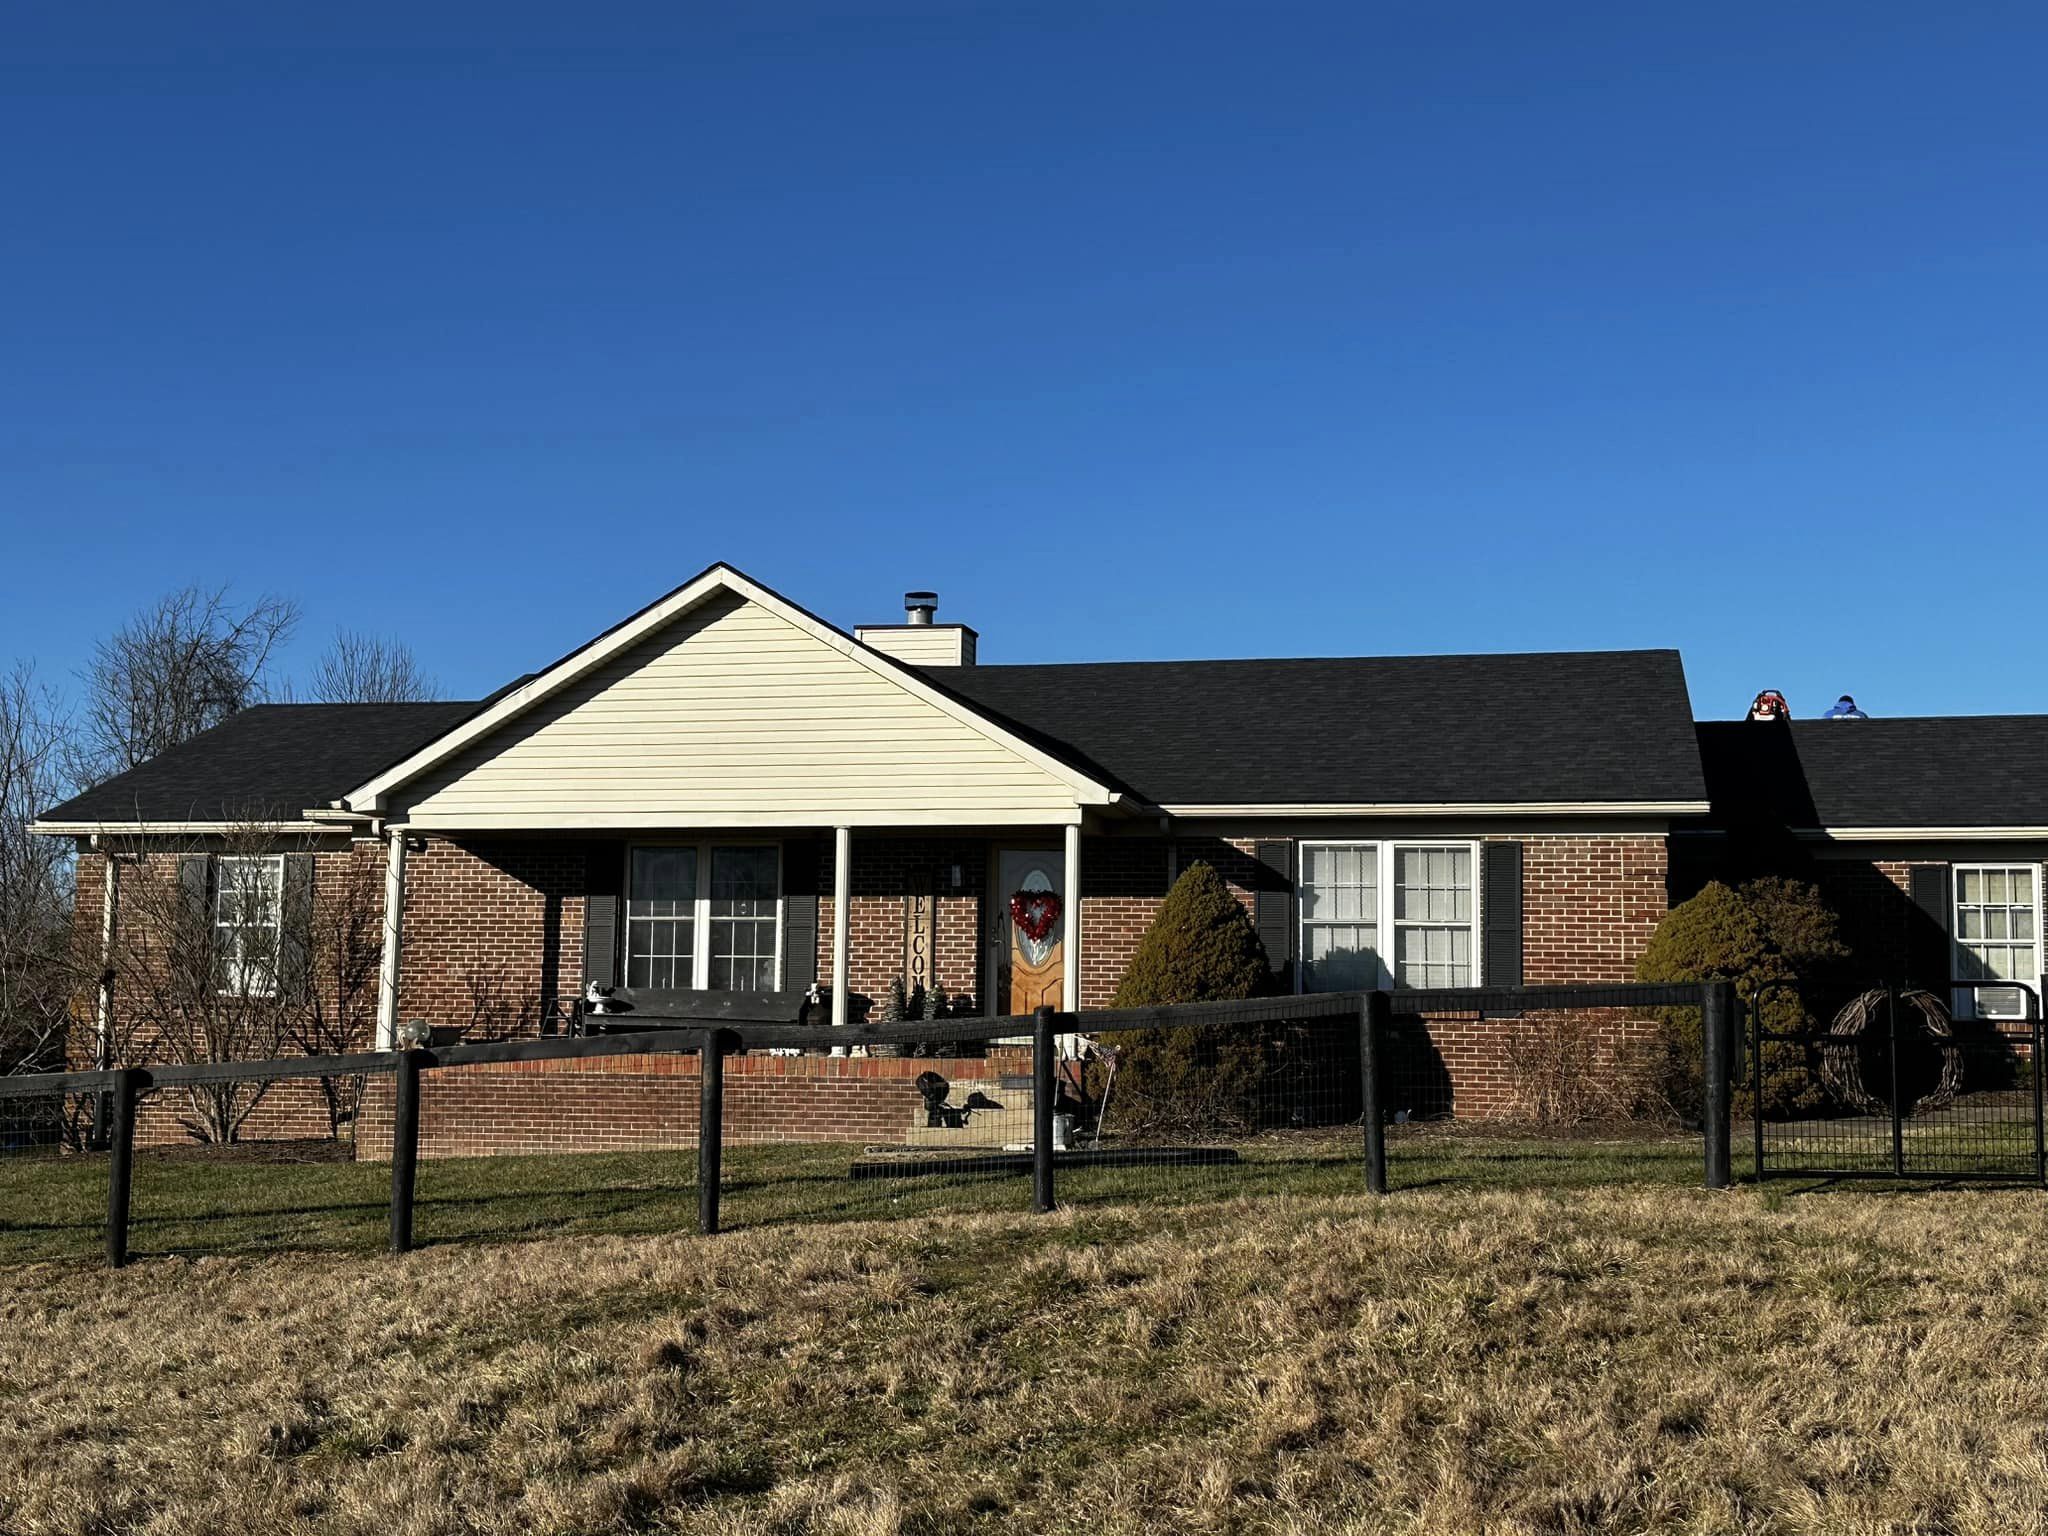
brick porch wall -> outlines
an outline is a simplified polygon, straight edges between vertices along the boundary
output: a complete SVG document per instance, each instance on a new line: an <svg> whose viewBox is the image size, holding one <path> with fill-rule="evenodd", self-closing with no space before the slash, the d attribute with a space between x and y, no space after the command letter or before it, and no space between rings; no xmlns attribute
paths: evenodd
<svg viewBox="0 0 2048 1536"><path fill-rule="evenodd" d="M698 1127L699 1063L695 1055L658 1055L446 1068L423 1074L421 1093L421 1155L427 1157L694 1147ZM933 1069L956 1081L1030 1073L1029 1052L999 1051L977 1058L866 1058L735 1056L725 1062L724 1138L727 1144L850 1142L902 1143L922 1108L914 1078ZM356 1145L360 1160L388 1160L391 1146L393 1090L389 1079L379 1079L366 1094Z"/></svg>

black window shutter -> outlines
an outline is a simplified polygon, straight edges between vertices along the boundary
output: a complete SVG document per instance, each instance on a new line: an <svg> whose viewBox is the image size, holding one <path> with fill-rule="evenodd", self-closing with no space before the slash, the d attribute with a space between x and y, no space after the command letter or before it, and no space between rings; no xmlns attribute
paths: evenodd
<svg viewBox="0 0 2048 1536"><path fill-rule="evenodd" d="M608 987L619 984L619 937L625 854L624 843L614 840L598 840L587 845L586 860L583 979L586 989L592 982Z"/></svg>
<svg viewBox="0 0 2048 1536"><path fill-rule="evenodd" d="M1483 879L1483 951L1482 972L1484 984L1490 987L1521 987L1524 983L1523 845L1519 842L1499 841L1482 843Z"/></svg>
<svg viewBox="0 0 2048 1536"><path fill-rule="evenodd" d="M313 936L315 860L312 854L298 853L284 856L283 900L278 967L280 993L288 1000L302 1002L312 997L312 942Z"/></svg>
<svg viewBox="0 0 2048 1536"><path fill-rule="evenodd" d="M207 854L179 856L178 877L190 951L185 960L185 979L192 985L219 985L219 968L215 958L217 949L211 902L212 892L213 860Z"/></svg>
<svg viewBox="0 0 2048 1536"><path fill-rule="evenodd" d="M791 991L808 991L817 981L818 902L819 846L815 839L786 841L782 853L782 988Z"/></svg>
<svg viewBox="0 0 2048 1536"><path fill-rule="evenodd" d="M1254 900L1254 924L1266 952L1276 982L1282 992L1294 989L1297 926L1295 920L1294 843L1285 841L1255 842L1252 853L1259 868Z"/></svg>
<svg viewBox="0 0 2048 1536"><path fill-rule="evenodd" d="M1954 962L1950 937L1951 871L1947 865L1920 865L1910 869L1910 897L1916 911L1906 956L1911 984L1940 991L1951 978Z"/></svg>

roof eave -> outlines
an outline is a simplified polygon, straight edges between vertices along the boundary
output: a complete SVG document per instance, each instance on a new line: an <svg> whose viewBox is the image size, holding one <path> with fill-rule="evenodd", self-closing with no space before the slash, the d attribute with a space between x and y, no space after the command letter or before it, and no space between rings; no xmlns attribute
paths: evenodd
<svg viewBox="0 0 2048 1536"><path fill-rule="evenodd" d="M2048 826L2009 825L2005 826L1896 826L1825 826L1792 829L1794 837L1805 841L1830 842L1923 841L1934 842L2048 839Z"/></svg>
<svg viewBox="0 0 2048 1536"><path fill-rule="evenodd" d="M1337 803L1299 802L1166 803L1160 808L1168 815L1184 818L1209 818L1235 816L1364 817L1461 816L1478 817L1603 815L1661 817L1707 814L1710 804L1703 799L1658 801L1486 802L1357 802Z"/></svg>

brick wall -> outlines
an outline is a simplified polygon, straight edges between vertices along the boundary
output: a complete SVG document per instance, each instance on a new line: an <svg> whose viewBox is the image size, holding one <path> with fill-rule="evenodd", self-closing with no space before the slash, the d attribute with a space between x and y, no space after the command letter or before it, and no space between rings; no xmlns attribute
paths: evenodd
<svg viewBox="0 0 2048 1536"><path fill-rule="evenodd" d="M557 995L572 997L581 992L587 845L581 841L553 839L430 840L423 850L408 855L399 1015L491 1035L538 1033L542 1007Z"/></svg>
<svg viewBox="0 0 2048 1536"><path fill-rule="evenodd" d="M981 940L989 849L984 840L962 838L856 837L853 841L849 909L849 993L877 1006L885 999L891 979L903 974L905 957L905 897L915 890L936 895L933 974L951 998L982 1001ZM834 906L830 840L823 844L813 885L819 896L816 972L822 983L831 979ZM873 1010L854 1007L856 1021ZM786 878L801 878L794 870Z"/></svg>
<svg viewBox="0 0 2048 1536"><path fill-rule="evenodd" d="M1636 961L1667 909L1667 841L1655 836L1524 837L1524 979L1527 986L1633 981Z"/></svg>

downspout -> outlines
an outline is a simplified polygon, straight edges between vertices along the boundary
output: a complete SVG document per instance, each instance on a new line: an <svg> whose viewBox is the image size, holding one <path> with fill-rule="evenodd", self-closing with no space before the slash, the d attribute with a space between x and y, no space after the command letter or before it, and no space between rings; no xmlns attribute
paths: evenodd
<svg viewBox="0 0 2048 1536"><path fill-rule="evenodd" d="M111 1067L114 999L114 955L117 927L120 862L110 848L103 851L104 863L100 955L101 963L95 1007L95 1066L99 1071Z"/></svg>
<svg viewBox="0 0 2048 1536"><path fill-rule="evenodd" d="M383 944L379 959L376 1049L395 1050L397 1041L397 1019L401 965L407 833L403 827L387 825L385 830L387 859L383 919Z"/></svg>

